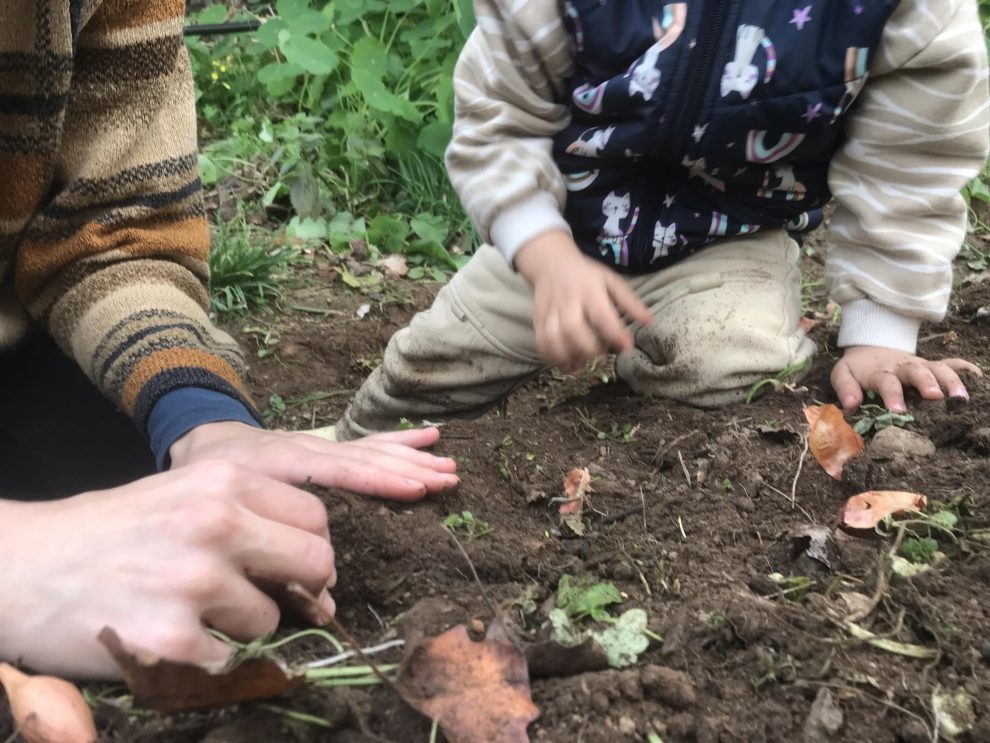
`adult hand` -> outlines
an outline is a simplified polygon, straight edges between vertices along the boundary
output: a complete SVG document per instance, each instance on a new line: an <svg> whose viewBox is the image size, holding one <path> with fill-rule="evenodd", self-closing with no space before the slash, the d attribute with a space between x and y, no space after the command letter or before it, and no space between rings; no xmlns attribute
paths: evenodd
<svg viewBox="0 0 990 743"><path fill-rule="evenodd" d="M236 422L219 422L199 426L176 441L170 449L173 470L191 463L211 459L236 462L281 482L300 484L308 482L325 487L334 487L365 494L400 500L417 500L429 493L454 488L458 483L456 461L417 450L437 442L440 431L432 428L378 434L351 442L330 442L311 435L281 431L267 431Z"/></svg>
<svg viewBox="0 0 990 743"><path fill-rule="evenodd" d="M72 677L117 678L120 672L96 637L104 625L114 628L127 646L144 649L172 660L201 663L226 662L231 649L206 632L207 625L237 639L249 640L272 632L279 622L279 606L256 585L299 583L321 599L315 622L324 623L335 608L326 589L337 581L324 506L315 496L234 463L209 461L193 464L110 490L87 493L61 501L30 503L0 502L0 566L0 659L18 660L38 671Z"/></svg>
<svg viewBox="0 0 990 743"><path fill-rule="evenodd" d="M632 321L651 326L655 320L646 306L622 278L606 266L583 255L566 232L555 230L541 235L524 245L515 256L516 267L534 288L534 326L538 349L550 362L564 369L575 369L606 351L623 352L633 348L633 337L622 318L623 313Z"/></svg>
<svg viewBox="0 0 990 743"><path fill-rule="evenodd" d="M967 391L957 372L965 370L982 377L981 369L964 359L955 358L936 361L930 361L900 350L875 346L852 346L845 349L843 357L835 364L831 376L832 385L844 409L851 411L857 409L864 399L864 391L872 391L880 395L885 407L894 412L905 412L904 386L915 387L924 399L942 399L945 393L954 398L968 398Z"/></svg>

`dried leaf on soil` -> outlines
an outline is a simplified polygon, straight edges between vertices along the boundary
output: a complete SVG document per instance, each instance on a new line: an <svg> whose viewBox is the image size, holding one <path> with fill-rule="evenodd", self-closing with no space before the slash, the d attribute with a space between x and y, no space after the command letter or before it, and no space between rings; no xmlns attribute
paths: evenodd
<svg viewBox="0 0 990 743"><path fill-rule="evenodd" d="M515 743L529 740L525 727L540 715L537 707L532 703L527 665L523 652L509 639L501 617L490 624L484 640L476 642L471 639L464 625L459 625L434 638L424 640L418 646L408 647L396 686L405 700L425 715L436 720L450 743Z"/></svg>
<svg viewBox="0 0 990 743"><path fill-rule="evenodd" d="M901 491L868 491L850 497L842 508L841 517L844 524L852 528L863 529L872 529L887 516L907 512L918 512L926 506L928 500L924 495Z"/></svg>
<svg viewBox="0 0 990 743"><path fill-rule="evenodd" d="M409 270L405 256L400 253L396 253L388 256L376 262L375 266L384 270L386 277L391 278L403 277L408 274Z"/></svg>
<svg viewBox="0 0 990 743"><path fill-rule="evenodd" d="M804 413L809 425L809 447L816 460L830 476L837 480L841 480L843 467L850 460L862 454L864 447L863 440L845 420L840 409L830 403L825 405L804 407Z"/></svg>
<svg viewBox="0 0 990 743"><path fill-rule="evenodd" d="M98 738L91 711L77 687L68 681L50 676L28 676L7 663L0 663L0 684L5 690L13 718L26 743L93 743Z"/></svg>
<svg viewBox="0 0 990 743"><path fill-rule="evenodd" d="M250 658L230 668L217 671L194 664L168 661L139 650L134 652L126 650L114 629L106 627L99 633L99 638L121 669L126 683L138 706L161 712L210 709L278 696L301 687L305 682L305 670L288 670L274 658Z"/></svg>
<svg viewBox="0 0 990 743"><path fill-rule="evenodd" d="M846 621L840 623L854 638L866 641L871 646L895 654L920 659L927 659L938 658L939 650L922 646L894 641L888 638L880 637L868 630L852 622Z"/></svg>
<svg viewBox="0 0 990 743"><path fill-rule="evenodd" d="M564 492L566 500L560 505L559 510L561 524L569 533L579 537L584 535L585 530L582 518L584 497L589 488L590 480L590 471L586 468L573 468L566 475L564 481Z"/></svg>

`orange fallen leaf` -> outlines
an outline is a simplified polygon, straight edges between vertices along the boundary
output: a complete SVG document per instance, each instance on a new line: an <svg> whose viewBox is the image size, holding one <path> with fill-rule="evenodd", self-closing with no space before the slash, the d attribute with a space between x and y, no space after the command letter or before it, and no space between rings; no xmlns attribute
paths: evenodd
<svg viewBox="0 0 990 743"><path fill-rule="evenodd" d="M95 743L97 735L92 713L79 689L68 681L50 676L28 676L7 663L0 663L0 682L6 694L12 716L20 734L27 743Z"/></svg>
<svg viewBox="0 0 990 743"><path fill-rule="evenodd" d="M804 413L809 425L809 447L816 460L830 476L837 480L841 480L844 465L850 460L860 455L864 449L863 439L845 420L841 410L831 403L825 405L804 407Z"/></svg>
<svg viewBox="0 0 990 743"><path fill-rule="evenodd" d="M416 646L407 648L396 686L403 698L418 711L435 720L450 743L523 743L529 740L525 727L540 715L531 698L528 669L524 654L509 638L502 621L500 617L490 624L484 640L476 642L471 639L464 625L458 625L434 638L427 639Z"/></svg>
<svg viewBox="0 0 990 743"><path fill-rule="evenodd" d="M900 491L868 491L850 497L842 508L841 517L844 524L850 527L860 529L872 529L887 516L905 512L918 512L928 504L926 496L915 493Z"/></svg>
<svg viewBox="0 0 990 743"><path fill-rule="evenodd" d="M580 513L583 509L584 496L588 489L590 482L590 471L586 468L572 468L564 478L564 492L567 500L559 507L559 514Z"/></svg>
<svg viewBox="0 0 990 743"><path fill-rule="evenodd" d="M111 627L104 627L98 637L121 669L125 681L137 706L163 712L212 709L254 700L267 699L301 687L305 682L305 670L287 670L275 659L262 657L250 658L228 669L216 671L195 664L168 661L143 651L131 651L125 648L116 632Z"/></svg>

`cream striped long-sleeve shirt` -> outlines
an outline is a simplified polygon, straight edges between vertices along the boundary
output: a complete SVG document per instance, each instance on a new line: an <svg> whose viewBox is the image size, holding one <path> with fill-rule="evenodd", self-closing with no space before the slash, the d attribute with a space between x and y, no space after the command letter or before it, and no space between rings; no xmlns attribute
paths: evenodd
<svg viewBox="0 0 990 743"><path fill-rule="evenodd" d="M831 297L844 308L839 345L878 345L914 352L921 321L940 319L946 311L952 283L952 263L965 237L967 211L959 190L982 168L990 145L986 48L975 0L903 0L888 21L870 69L870 77L854 109L845 118L846 140L832 161L828 180L836 202L828 235L826 278ZM571 122L565 83L574 71L570 40L562 21L563 3L556 0L475 0L478 26L464 49L455 72L456 122L447 160L450 177L483 239L499 247L509 261L528 240L552 229L568 227L562 215L566 197L563 180L551 154L552 138Z"/></svg>

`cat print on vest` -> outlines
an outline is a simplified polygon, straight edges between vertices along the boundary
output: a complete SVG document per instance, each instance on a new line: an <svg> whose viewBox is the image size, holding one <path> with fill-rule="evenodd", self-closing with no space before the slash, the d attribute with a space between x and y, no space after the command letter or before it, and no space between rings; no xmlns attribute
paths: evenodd
<svg viewBox="0 0 990 743"><path fill-rule="evenodd" d="M629 253L628 238L635 228L640 212L639 206L632 211L632 217L627 228L623 229L622 224L630 215L631 205L631 193L620 195L613 191L606 196L602 205L602 211L606 219L601 231L599 239L600 252L602 256L608 256L610 252L613 261L616 265L629 266Z"/></svg>
<svg viewBox="0 0 990 743"><path fill-rule="evenodd" d="M570 144L566 149L567 153L587 157L600 158L612 135L616 131L616 126L610 126L606 128L597 128L587 130L580 135L577 141Z"/></svg>
<svg viewBox="0 0 990 743"><path fill-rule="evenodd" d="M659 221L655 224L652 244L654 252L651 262L669 255L670 248L678 244L677 227L676 222L666 226Z"/></svg>
<svg viewBox="0 0 990 743"><path fill-rule="evenodd" d="M680 38L685 26L687 15L687 3L674 3L662 6L662 17L658 20L655 16L652 21L653 35L656 42L648 48L641 58L629 68L627 73L629 97L641 96L644 101L652 100L661 83L661 72L658 66L660 54L671 46ZM578 108L593 115L601 114L605 92L608 81L595 86L584 84L574 90L572 99ZM575 43L579 46L583 44L583 33L576 23Z"/></svg>

